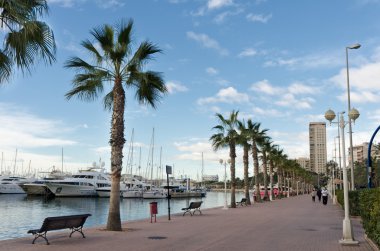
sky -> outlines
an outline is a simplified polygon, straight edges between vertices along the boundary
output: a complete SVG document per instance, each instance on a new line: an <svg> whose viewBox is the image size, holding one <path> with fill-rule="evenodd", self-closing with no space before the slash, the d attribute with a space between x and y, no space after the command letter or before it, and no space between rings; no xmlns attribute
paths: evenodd
<svg viewBox="0 0 380 251"><path fill-rule="evenodd" d="M0 85L0 148L2 155L1 170L20 173L51 170L53 166L71 172L91 166L93 162L104 162L106 170L110 171L110 149L109 145L111 112L103 109L102 99L88 103L74 98L68 101L64 95L72 88L71 81L76 73L62 66L71 56L88 57L80 44L83 40L91 39L90 30L105 24L115 25L122 20L134 19L134 50L142 41L149 40L163 50L144 68L162 73L169 91L158 104L156 109L139 105L134 96L133 89L128 89L125 116L125 139L123 174L126 170L128 155L133 144L132 173L145 174L151 170L150 150L153 144L153 168L173 166L175 176L186 176L199 180L202 174L224 176L224 166L219 163L219 159L228 160L228 148L214 153L209 139L216 131L211 129L218 124L215 114L229 115L232 110L238 110L240 119L258 121L272 139L290 158L309 157L308 132L310 122L325 122L324 113L329 109L339 112L347 110L346 47L359 42L361 49L348 51L351 100L351 106L359 110L360 116L353 126L353 145L369 141L380 121L380 0L322 0L318 1L304 0L283 1L265 0L48 0L49 15L42 19L53 29L57 45L57 61L51 66L37 64L28 76L16 71L10 82ZM328 159L332 158L338 126L327 122ZM236 176L243 178L242 151L238 147Z"/></svg>

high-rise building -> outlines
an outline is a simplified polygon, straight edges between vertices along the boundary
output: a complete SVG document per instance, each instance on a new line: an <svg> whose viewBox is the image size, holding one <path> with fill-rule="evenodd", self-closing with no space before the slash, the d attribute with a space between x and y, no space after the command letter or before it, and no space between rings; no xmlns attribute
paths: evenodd
<svg viewBox="0 0 380 251"><path fill-rule="evenodd" d="M353 155L354 163L357 162L363 164L367 163L365 162L368 158L368 153L369 143L367 142L362 143L364 144L353 146ZM351 166L351 156L350 151L351 153L351 149L349 146L349 155L348 160L349 158L349 163Z"/></svg>
<svg viewBox="0 0 380 251"><path fill-rule="evenodd" d="M297 158L296 161L302 168L308 171L311 171L310 166L310 160L309 158L301 157L299 158Z"/></svg>
<svg viewBox="0 0 380 251"><path fill-rule="evenodd" d="M317 173L326 173L327 156L326 139L326 123L322 122L309 122L309 136L310 158L310 170Z"/></svg>

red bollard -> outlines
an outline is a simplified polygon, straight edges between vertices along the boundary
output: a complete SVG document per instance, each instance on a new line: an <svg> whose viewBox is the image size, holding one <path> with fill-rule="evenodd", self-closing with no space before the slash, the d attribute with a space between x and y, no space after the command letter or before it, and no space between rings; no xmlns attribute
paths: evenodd
<svg viewBox="0 0 380 251"><path fill-rule="evenodd" d="M154 222L156 222L156 214L158 213L157 206L157 202L150 202L150 208L151 222L152 224L152 219L154 216L155 220Z"/></svg>

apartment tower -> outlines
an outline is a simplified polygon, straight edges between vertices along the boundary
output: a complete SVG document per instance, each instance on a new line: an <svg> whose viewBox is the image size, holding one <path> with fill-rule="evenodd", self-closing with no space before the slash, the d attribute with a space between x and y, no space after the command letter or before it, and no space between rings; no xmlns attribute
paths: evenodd
<svg viewBox="0 0 380 251"><path fill-rule="evenodd" d="M309 122L309 136L310 158L310 170L317 173L326 173L327 156L326 139L326 123L322 122Z"/></svg>

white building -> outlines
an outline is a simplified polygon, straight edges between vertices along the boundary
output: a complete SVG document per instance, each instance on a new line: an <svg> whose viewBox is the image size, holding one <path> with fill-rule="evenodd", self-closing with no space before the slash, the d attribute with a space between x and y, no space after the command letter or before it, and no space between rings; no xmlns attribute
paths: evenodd
<svg viewBox="0 0 380 251"><path fill-rule="evenodd" d="M296 162L304 169L308 171L311 171L310 164L310 160L309 158L301 157L297 159L296 158Z"/></svg>
<svg viewBox="0 0 380 251"><path fill-rule="evenodd" d="M326 139L326 123L322 122L309 122L309 136L310 158L310 170L317 173L326 173L327 156Z"/></svg>

